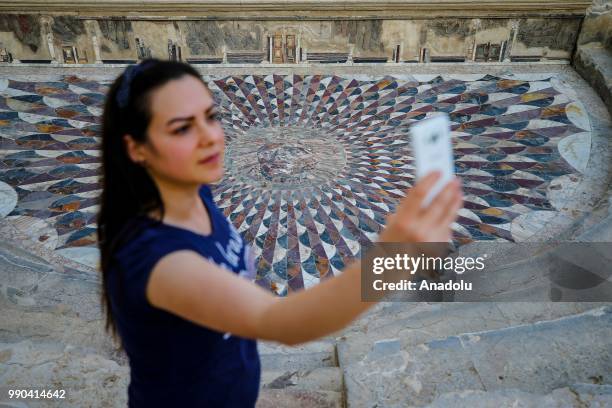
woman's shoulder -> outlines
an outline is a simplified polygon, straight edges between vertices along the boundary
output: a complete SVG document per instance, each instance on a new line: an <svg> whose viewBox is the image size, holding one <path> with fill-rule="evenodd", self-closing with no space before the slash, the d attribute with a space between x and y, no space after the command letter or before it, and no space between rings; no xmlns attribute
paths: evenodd
<svg viewBox="0 0 612 408"><path fill-rule="evenodd" d="M150 305L146 297L146 288L149 277L158 262L167 255L173 252L186 249L191 250L196 250L191 243L179 234L174 234L172 230L162 229L162 225L154 220L135 218L126 223L126 235L123 243L113 254L113 274L121 285L114 287L127 293L128 305L134 310L150 310Z"/></svg>
<svg viewBox="0 0 612 408"><path fill-rule="evenodd" d="M123 264L144 264L142 258L145 257L149 260L155 260L173 251L184 249L190 249L200 253L202 245L198 245L197 239L191 234L180 228L169 226L158 220L147 215L135 215L125 223L121 233L120 241L114 253L114 258ZM212 213L211 215L216 218L225 218L215 205L211 188L207 184L202 184L199 191L202 198L206 200ZM222 228L223 224L217 219L214 224Z"/></svg>
<svg viewBox="0 0 612 408"><path fill-rule="evenodd" d="M131 245L149 240L157 235L157 232L159 228L159 223L160 222L143 215L137 215L130 218L123 226L119 234L121 242L120 249L123 249Z"/></svg>
<svg viewBox="0 0 612 408"><path fill-rule="evenodd" d="M126 223L122 243L115 252L115 258L119 260L145 256L148 258L153 258L162 252L173 249L191 248L190 242L180 234L174 234L172 229L165 229L163 223L145 216L135 216Z"/></svg>

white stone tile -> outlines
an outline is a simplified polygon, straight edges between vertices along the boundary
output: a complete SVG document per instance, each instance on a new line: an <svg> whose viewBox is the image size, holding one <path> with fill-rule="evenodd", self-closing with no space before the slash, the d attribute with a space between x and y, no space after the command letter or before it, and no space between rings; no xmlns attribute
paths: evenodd
<svg viewBox="0 0 612 408"><path fill-rule="evenodd" d="M577 206L580 207L580 199L573 198L573 193L582 180L582 176L575 174L571 174L567 175L563 175L551 180L547 188L547 197L553 207L559 210L566 210L570 204L569 200L573 201L572 208Z"/></svg>
<svg viewBox="0 0 612 408"><path fill-rule="evenodd" d="M521 215L517 217L512 221L510 230L513 237L516 241L525 241L527 240L547 223L559 214L557 211L533 211L533 212Z"/></svg>
<svg viewBox="0 0 612 408"><path fill-rule="evenodd" d="M309 273L303 271L302 276L304 284L304 288L307 289L316 285L320 282L320 278L314 276Z"/></svg>
<svg viewBox="0 0 612 408"><path fill-rule="evenodd" d="M8 214L12 212L16 205L18 200L18 196L14 188L8 184L4 182L0 181L0 218L7 216Z"/></svg>
<svg viewBox="0 0 612 408"><path fill-rule="evenodd" d="M579 102L574 102L566 105L566 114L568 118L575 126L581 129L588 131L592 129L588 115L585 109L583 104Z"/></svg>
<svg viewBox="0 0 612 408"><path fill-rule="evenodd" d="M43 96L43 100L42 98L43 103L53 108L57 108L69 105L71 104L71 102L63 99L55 98L47 96Z"/></svg>
<svg viewBox="0 0 612 408"><path fill-rule="evenodd" d="M586 170L591 151L591 132L584 132L582 133L574 134L566 137L558 142L558 148L561 155L568 163L578 171L583 172Z"/></svg>

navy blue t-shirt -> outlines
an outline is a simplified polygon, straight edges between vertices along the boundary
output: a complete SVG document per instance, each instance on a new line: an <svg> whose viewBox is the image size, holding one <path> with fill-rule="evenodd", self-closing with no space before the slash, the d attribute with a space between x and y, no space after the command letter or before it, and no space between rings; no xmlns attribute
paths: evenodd
<svg viewBox="0 0 612 408"><path fill-rule="evenodd" d="M191 250L235 273L253 278L255 269L248 245L215 204L209 187L203 184L199 192L211 218L212 233L207 236L182 228L160 223L143 216L132 218L129 229L133 236L116 250L109 276L109 295L116 324L130 362L130 383L128 389L129 407L254 407L258 394L260 379L260 363L256 341L212 330L155 307L148 302L145 292L149 276L156 263L165 255L178 250Z"/></svg>

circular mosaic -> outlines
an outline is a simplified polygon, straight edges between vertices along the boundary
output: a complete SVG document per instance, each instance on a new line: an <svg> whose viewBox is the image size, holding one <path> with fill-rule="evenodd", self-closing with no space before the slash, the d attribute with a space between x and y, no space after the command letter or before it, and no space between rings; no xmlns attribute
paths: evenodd
<svg viewBox="0 0 612 408"><path fill-rule="evenodd" d="M409 125L440 111L450 114L456 172L463 180L466 203L453 227L456 244L479 240L523 240L554 218L558 207L567 199L566 186L573 187L581 178L590 154L590 121L580 102L550 74L492 76L479 75L410 75L390 77L314 75L251 75L224 77L206 77L218 105L227 140L226 177L212 187L216 203L253 248L258 268L258 283L281 294L316 284L320 279L337 274L368 245L375 240L389 214L413 183L414 172L409 140ZM100 117L108 82L68 76L44 82L7 79L0 82L0 216L47 248L84 264L97 266L96 219L100 189Z"/></svg>
<svg viewBox="0 0 612 408"><path fill-rule="evenodd" d="M226 163L235 178L247 184L261 188L284 189L290 189L301 188L305 186L315 186L332 181L346 164L346 154L345 147L337 140L318 129L291 126L289 127L255 127L234 138L227 144Z"/></svg>

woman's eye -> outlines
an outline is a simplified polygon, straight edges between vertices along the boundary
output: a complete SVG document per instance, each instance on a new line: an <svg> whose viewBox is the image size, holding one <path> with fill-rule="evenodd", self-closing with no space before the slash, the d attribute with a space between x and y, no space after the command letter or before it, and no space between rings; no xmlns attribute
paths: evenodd
<svg viewBox="0 0 612 408"><path fill-rule="evenodd" d="M220 116L218 112L214 112L209 115L209 120L214 121L216 121L220 119Z"/></svg>
<svg viewBox="0 0 612 408"><path fill-rule="evenodd" d="M189 129L190 125L186 125L176 129L173 133L176 134L182 134L186 132Z"/></svg>

